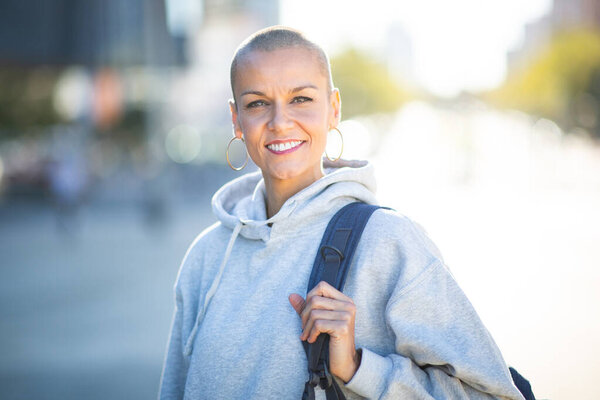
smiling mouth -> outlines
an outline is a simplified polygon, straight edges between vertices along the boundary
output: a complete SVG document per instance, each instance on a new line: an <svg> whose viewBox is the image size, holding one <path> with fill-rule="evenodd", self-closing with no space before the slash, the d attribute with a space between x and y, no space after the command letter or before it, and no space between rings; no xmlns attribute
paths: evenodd
<svg viewBox="0 0 600 400"><path fill-rule="evenodd" d="M300 140L293 140L285 142L273 143L266 146L267 149L276 154L284 154L292 152L298 149L304 142Z"/></svg>

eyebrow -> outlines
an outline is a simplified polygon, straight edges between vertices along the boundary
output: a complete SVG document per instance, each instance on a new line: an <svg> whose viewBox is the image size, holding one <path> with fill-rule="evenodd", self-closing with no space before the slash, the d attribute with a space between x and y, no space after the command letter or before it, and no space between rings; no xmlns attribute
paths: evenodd
<svg viewBox="0 0 600 400"><path fill-rule="evenodd" d="M289 93L295 93L301 91L305 89L313 89L318 90L317 86L310 84L306 84L308 85L303 85L292 89ZM266 96L263 92L255 90L249 90L242 93L241 93L240 97L251 94L259 96Z"/></svg>
<svg viewBox="0 0 600 400"><path fill-rule="evenodd" d="M241 93L240 97L247 95L253 94L259 96L264 96L264 93L263 93L259 91L252 90L248 91L244 91L243 93Z"/></svg>
<svg viewBox="0 0 600 400"><path fill-rule="evenodd" d="M310 88L317 90L319 89L315 86L316 85L308 84L306 85L300 86L295 88L290 91L290 93L295 93L301 91L305 89Z"/></svg>

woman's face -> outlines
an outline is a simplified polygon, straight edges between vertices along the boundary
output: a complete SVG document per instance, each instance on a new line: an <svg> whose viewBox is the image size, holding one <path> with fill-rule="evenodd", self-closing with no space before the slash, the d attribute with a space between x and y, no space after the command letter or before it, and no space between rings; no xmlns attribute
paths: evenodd
<svg viewBox="0 0 600 400"><path fill-rule="evenodd" d="M269 52L253 51L243 56L238 65L234 84L235 102L230 104L236 137L244 137L249 155L262 172L265 180L296 180L304 182L314 181L322 176L321 160L326 144L327 132L338 124L340 111L340 97L337 89L330 91L328 81L311 51L303 48L284 48Z"/></svg>

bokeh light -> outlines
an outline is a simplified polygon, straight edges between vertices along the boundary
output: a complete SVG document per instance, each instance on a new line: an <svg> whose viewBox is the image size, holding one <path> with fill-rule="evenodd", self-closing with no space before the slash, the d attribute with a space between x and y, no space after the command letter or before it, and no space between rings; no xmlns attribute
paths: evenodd
<svg viewBox="0 0 600 400"><path fill-rule="evenodd" d="M55 86L54 97L54 107L57 113L67 121L71 121L84 116L91 112L92 95L93 92L91 78L85 69L81 67L70 67L63 72Z"/></svg>
<svg viewBox="0 0 600 400"><path fill-rule="evenodd" d="M180 125L170 130L167 135L165 141L165 149L170 159L178 163L188 163L194 160L200 152L201 140L198 130L188 125Z"/></svg>

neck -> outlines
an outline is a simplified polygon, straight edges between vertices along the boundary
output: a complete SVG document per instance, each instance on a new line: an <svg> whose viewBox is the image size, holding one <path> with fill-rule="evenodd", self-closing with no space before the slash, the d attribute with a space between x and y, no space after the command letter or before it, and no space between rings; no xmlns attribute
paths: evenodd
<svg viewBox="0 0 600 400"><path fill-rule="evenodd" d="M277 213L288 199L303 189L309 186L325 175L321 167L317 170L307 172L307 173L292 179L280 179L264 176L267 199L267 218L270 218Z"/></svg>

